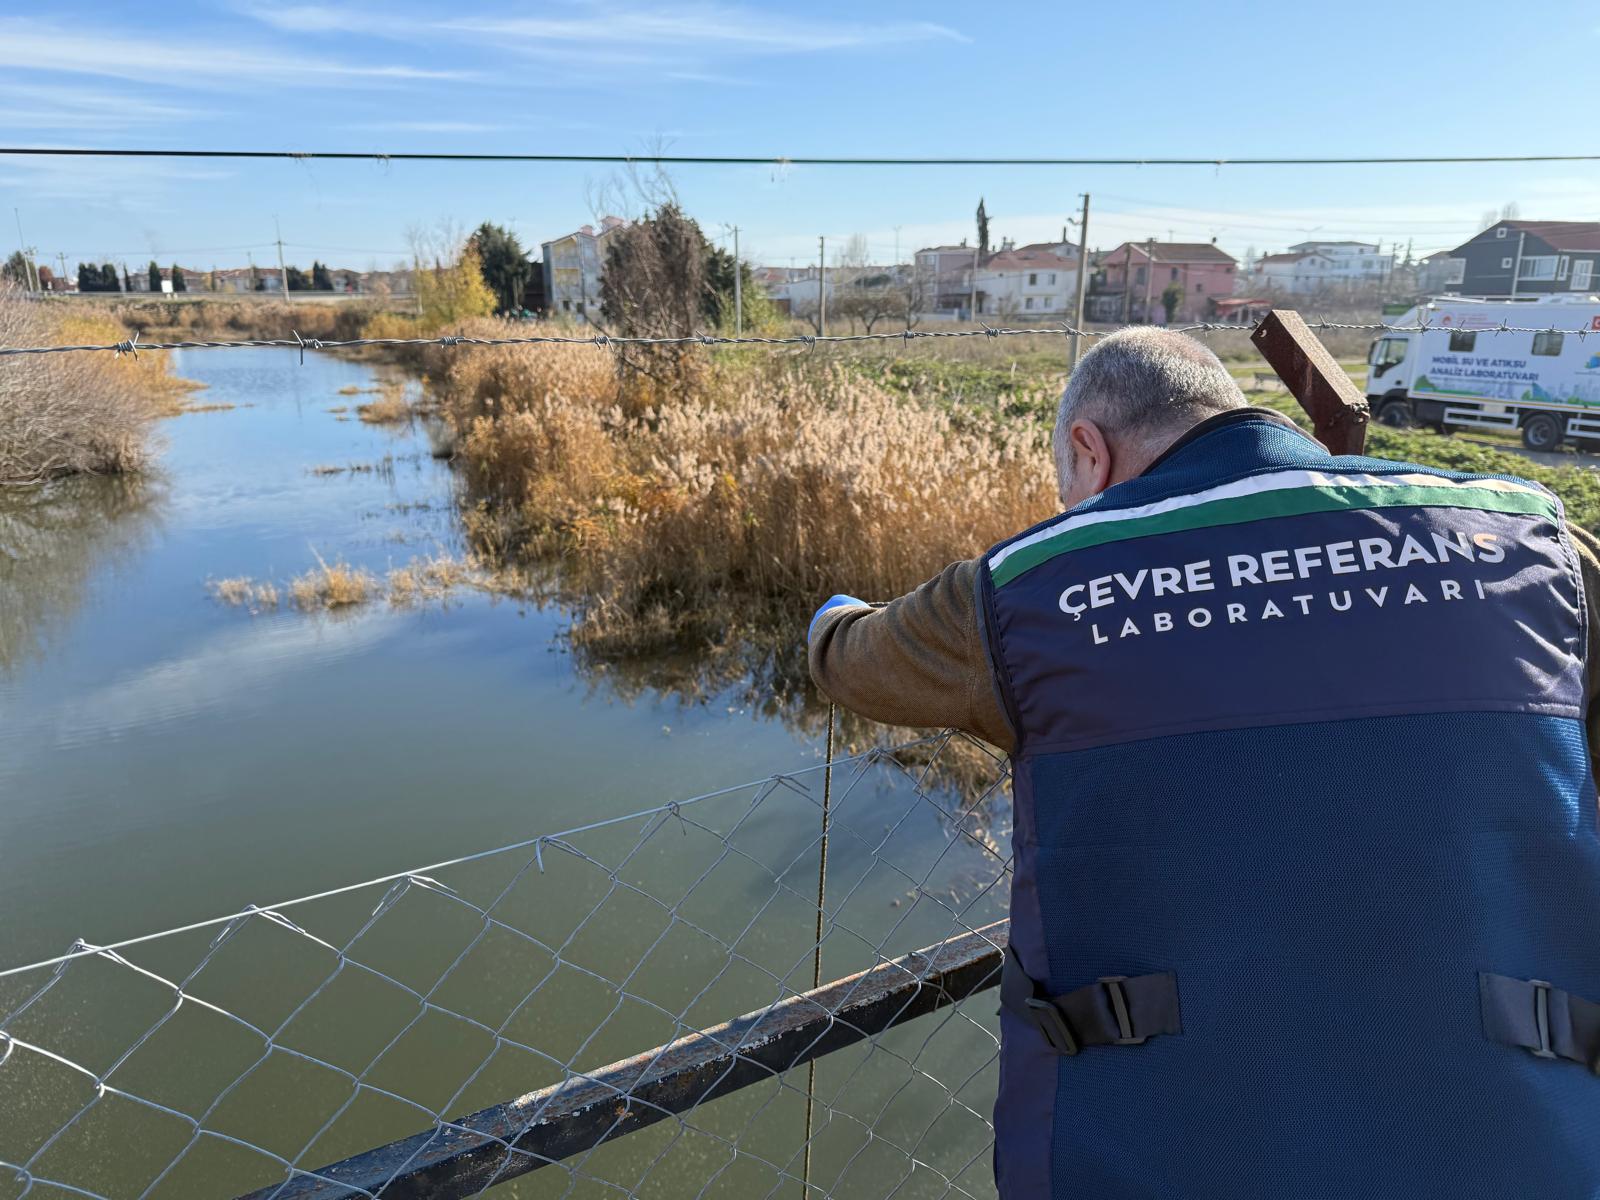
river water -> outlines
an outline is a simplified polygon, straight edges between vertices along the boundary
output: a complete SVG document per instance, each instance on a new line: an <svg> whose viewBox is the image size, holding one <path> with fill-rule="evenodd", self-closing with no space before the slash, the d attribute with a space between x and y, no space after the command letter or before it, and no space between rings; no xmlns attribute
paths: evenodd
<svg viewBox="0 0 1600 1200"><path fill-rule="evenodd" d="M434 457L428 422L369 427L353 417L383 369L330 356L255 349L175 353L175 372L205 385L195 402L226 407L165 420L158 467L142 480L82 480L0 499L0 946L0 970L64 953L76 937L96 946L589 824L779 772L815 771L822 749L816 722L797 723L745 686L681 693L664 663L591 669L568 649L564 608L470 592L406 609L379 602L336 613L252 612L215 601L207 583L236 575L282 582L326 559L384 572L416 558L461 552L449 464ZM860 936L830 935L826 976L866 965L881 934L899 951L948 935L952 905L973 925L1003 915L991 861L955 834L940 804L918 798L902 772L882 771L853 791L836 838L838 921ZM940 1114L992 1103L992 1001L980 997L923 1054L917 1071L879 1071L874 1059L843 1053L823 1062L818 1083L882 1100L881 1137L916 1151L917 1168L846 1120L817 1142L816 1178L848 1195L917 1194L987 1194L986 1133L972 1117L946 1129ZM739 830L740 842L657 832L647 840L640 889L676 900L711 865L725 871L694 893L735 938L745 926L781 975L801 963L815 911L799 899L815 882L816 803L797 791L790 805L773 792L742 827L751 791L704 805L708 825ZM444 1035L386 1088L457 1113L561 1078L560 1061L591 1068L671 1036L649 1003L606 1017L617 996L551 987L520 1039L551 1059L497 1068L464 1093ZM731 1154L718 1138L674 1139L669 1121L587 1158L577 1194L617 1194L647 1177L640 1194L693 1197L721 1169L707 1194L765 1194L780 1177ZM230 1133L308 1167L429 1125L414 1107L358 1104L307 1151L306 1107L324 1104L317 1086L285 1080L268 1085ZM531 871L527 932L554 945L587 913L606 980L620 979L660 923L660 912L608 902L606 871L580 861L581 873ZM705 1110L729 1140L797 1172L799 1097L792 1088L755 1088ZM215 1160L167 1177L152 1195L222 1194L276 1181L284 1173L262 1157L229 1157L206 1142ZM682 948L656 954L624 992L689 998L704 990L727 954ZM428 986L444 917L396 912L384 972ZM167 1159L119 1155L103 1133L83 1187L137 1196ZM701 1024L772 1000L759 972L692 1013ZM8 1086L0 1065L0 1107L25 1105L47 1126L61 1089L46 1080ZM195 1028L168 1057L190 1081L224 1035ZM342 1044L379 1010L354 995L327 999ZM507 1194L560 1194L572 1179L557 1167L500 1188ZM73 1019L86 1030L115 989L91 975ZM520 994L540 977L509 955L488 973ZM293 956L263 943L248 950L251 967L287 977ZM640 829L630 825L584 843L621 861ZM934 1028L927 1017L885 1041L913 1055ZM196 961L189 942L166 963L156 942L150 962L179 975ZM14 1146L0 1132L0 1161L18 1161L33 1150L13 1124ZM779 885L740 857L793 865ZM954 898L927 905L914 890L924 877ZM130 1033L104 1034L106 1061ZM26 980L0 991L0 1015ZM208 1107L214 1088L183 1110Z"/></svg>

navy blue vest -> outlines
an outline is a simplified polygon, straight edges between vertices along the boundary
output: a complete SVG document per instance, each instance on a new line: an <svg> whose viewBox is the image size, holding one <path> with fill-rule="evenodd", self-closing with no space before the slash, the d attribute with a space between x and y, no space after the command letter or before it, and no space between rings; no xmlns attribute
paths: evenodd
<svg viewBox="0 0 1600 1200"><path fill-rule="evenodd" d="M1585 614L1580 577L1557 499L1536 484L1328 453L1309 438L1265 417L1239 413L1183 445L1150 471L1000 545L986 555L979 596L996 683L1015 730L1015 856L1010 939L1042 997L1077 996L1078 1015L1117 1029L1108 977L1171 974L1182 1021L1139 1044L1089 1044L1069 1056L1015 1010L1004 1011L996 1165L1003 1197L1351 1200L1355 1197L1600 1198L1600 1079L1578 1062L1600 1038L1600 849L1584 724Z"/></svg>

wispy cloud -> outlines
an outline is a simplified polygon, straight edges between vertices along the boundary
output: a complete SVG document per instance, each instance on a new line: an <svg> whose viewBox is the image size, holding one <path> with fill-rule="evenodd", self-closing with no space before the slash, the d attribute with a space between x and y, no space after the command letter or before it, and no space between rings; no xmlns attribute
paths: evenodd
<svg viewBox="0 0 1600 1200"><path fill-rule="evenodd" d="M341 86L474 78L471 72L385 63L370 64L338 60L299 52L244 49L231 42L144 38L119 32L102 34L23 18L0 18L0 67L155 83L168 87L252 87L268 81L280 84Z"/></svg>
<svg viewBox="0 0 1600 1200"><path fill-rule="evenodd" d="M339 128L354 131L410 132L468 134L502 132L511 130L513 125L445 120L401 120L397 121L359 122L342 124Z"/></svg>
<svg viewBox="0 0 1600 1200"><path fill-rule="evenodd" d="M727 5L707 4L669 9L603 9L580 16L489 18L454 18L440 23L444 28L508 38L535 45L604 46L628 45L656 49L670 47L712 50L739 50L758 53L800 53L892 45L933 40L962 41L967 39L950 28L930 22L838 22L817 18L793 17L773 11Z"/></svg>
<svg viewBox="0 0 1600 1200"><path fill-rule="evenodd" d="M0 80L0 126L15 130L111 129L183 122L218 115L214 110L186 107L120 92L91 88L25 83Z"/></svg>
<svg viewBox="0 0 1600 1200"><path fill-rule="evenodd" d="M105 209L152 206L165 201L174 186L217 182L235 177L235 171L153 159L31 158L0 159L0 188L14 188L25 194L30 202L63 201L76 206Z"/></svg>
<svg viewBox="0 0 1600 1200"><path fill-rule="evenodd" d="M755 80L702 71L683 70L668 72L666 77L672 80L707 84L722 87L746 87L755 86Z"/></svg>
<svg viewBox="0 0 1600 1200"><path fill-rule="evenodd" d="M284 6L249 4L241 10L275 29L300 34L345 34L405 40L446 36L481 47L554 61L614 65L667 65L732 54L781 55L877 48L932 41L963 42L969 39L948 26L926 21L840 21L792 16L755 7L711 3L671 7L588 5L578 14L524 16L476 15L407 17L387 10L380 16L361 8L311 4ZM720 82L713 75L686 69L674 73L678 79Z"/></svg>

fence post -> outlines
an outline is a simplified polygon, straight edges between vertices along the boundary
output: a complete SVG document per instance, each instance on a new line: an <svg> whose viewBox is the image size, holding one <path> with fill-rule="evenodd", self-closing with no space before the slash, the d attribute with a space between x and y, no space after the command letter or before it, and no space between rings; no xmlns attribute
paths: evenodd
<svg viewBox="0 0 1600 1200"><path fill-rule="evenodd" d="M813 990L820 987L822 979L822 944L824 933L824 915L831 802L831 779L835 747L836 703L829 701L823 781L822 821L819 845L819 867L813 962ZM803 1200L809 1194L816 1066L814 1058L807 1063L807 1078L801 1188Z"/></svg>
<svg viewBox="0 0 1600 1200"><path fill-rule="evenodd" d="M1370 410L1367 401L1297 311L1271 309L1251 334L1251 341L1312 419L1315 436L1335 455L1362 453Z"/></svg>

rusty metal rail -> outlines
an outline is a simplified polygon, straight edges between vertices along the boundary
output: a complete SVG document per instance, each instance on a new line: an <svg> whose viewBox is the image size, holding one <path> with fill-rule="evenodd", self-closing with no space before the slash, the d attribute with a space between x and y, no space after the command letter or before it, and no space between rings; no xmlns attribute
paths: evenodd
<svg viewBox="0 0 1600 1200"><path fill-rule="evenodd" d="M240 1200L335 1200L380 1194L387 1200L452 1200L554 1163L810 1062L997 985L1010 922L1004 920L911 953L566 1081L254 1192Z"/></svg>

